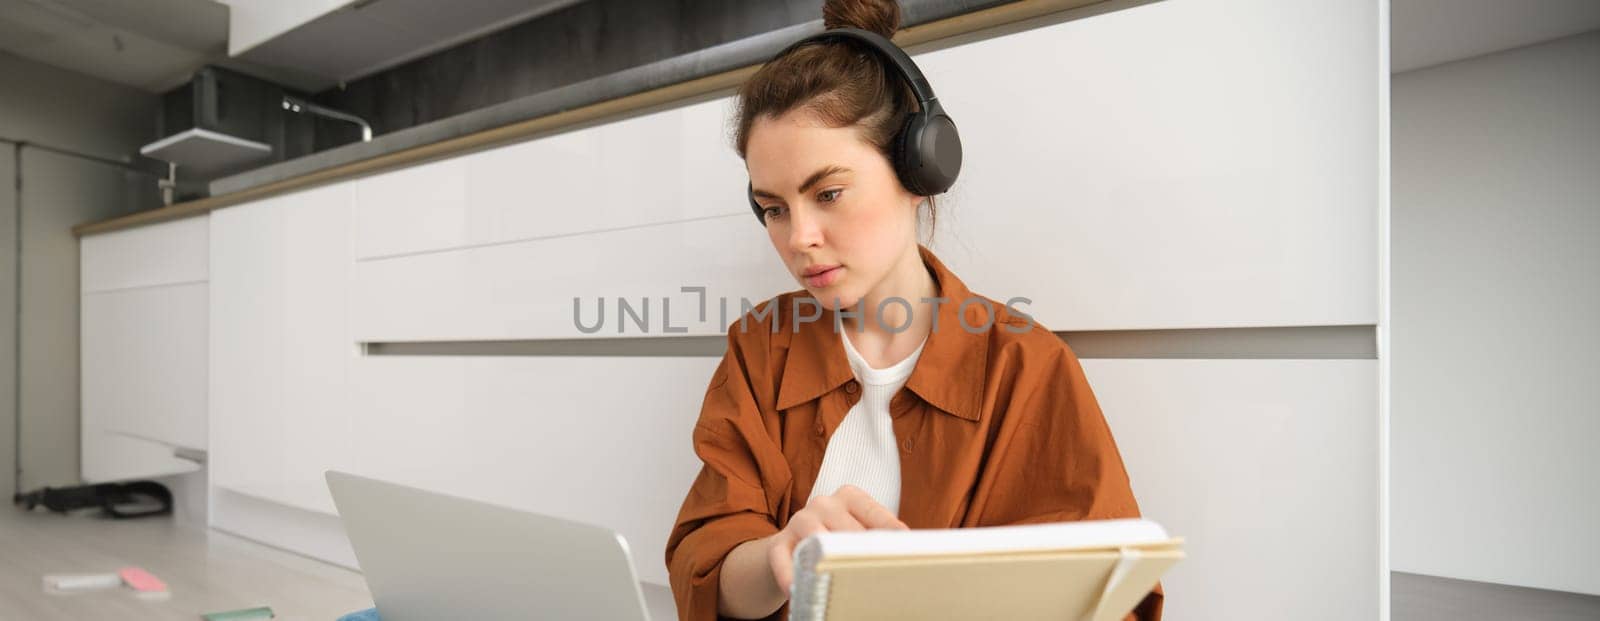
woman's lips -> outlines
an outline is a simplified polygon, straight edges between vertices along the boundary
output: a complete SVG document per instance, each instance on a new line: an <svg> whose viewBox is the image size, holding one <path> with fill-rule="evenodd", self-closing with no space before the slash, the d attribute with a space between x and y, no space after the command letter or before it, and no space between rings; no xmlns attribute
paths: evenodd
<svg viewBox="0 0 1600 621"><path fill-rule="evenodd" d="M813 275L805 276L804 281L807 286L815 288L826 287L835 281L840 274L843 268L842 266L838 266Z"/></svg>

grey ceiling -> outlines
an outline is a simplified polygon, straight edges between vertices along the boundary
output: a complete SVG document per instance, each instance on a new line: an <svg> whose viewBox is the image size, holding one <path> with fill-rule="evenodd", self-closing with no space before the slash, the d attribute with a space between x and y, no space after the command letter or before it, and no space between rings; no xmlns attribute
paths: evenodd
<svg viewBox="0 0 1600 621"><path fill-rule="evenodd" d="M0 48L17 56L154 92L165 90L186 80L191 72L210 58L226 57L227 7L209 0L0 0Z"/></svg>
<svg viewBox="0 0 1600 621"><path fill-rule="evenodd" d="M28 59L153 92L163 92L185 82L203 64L215 64L239 70L307 91L318 91L461 42L486 33L582 1L578 0L372 0L351 3L230 59L227 55L229 7L214 0L0 0L0 50Z"/></svg>
<svg viewBox="0 0 1600 621"><path fill-rule="evenodd" d="M1541 42L1600 28L1600 0L1391 0L1391 71L1397 73Z"/></svg>
<svg viewBox="0 0 1600 621"><path fill-rule="evenodd" d="M372 0L351 4L247 50L235 58L288 73L287 83L312 92L359 78L491 32L582 1L575 0Z"/></svg>

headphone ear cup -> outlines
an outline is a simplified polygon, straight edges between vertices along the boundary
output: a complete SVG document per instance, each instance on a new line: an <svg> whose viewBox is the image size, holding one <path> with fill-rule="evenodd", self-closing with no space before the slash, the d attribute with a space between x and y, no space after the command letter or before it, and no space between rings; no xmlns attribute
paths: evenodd
<svg viewBox="0 0 1600 621"><path fill-rule="evenodd" d="M908 143L918 131L920 124L921 113L908 114L903 124L892 140L892 164L899 179L904 187L914 195L924 196L923 189L916 176L915 171L918 163L914 161L915 146Z"/></svg>
<svg viewBox="0 0 1600 621"><path fill-rule="evenodd" d="M747 181L747 198L756 217L763 227L766 227L763 211L759 204L755 199L753 195L753 183Z"/></svg>
<svg viewBox="0 0 1600 621"><path fill-rule="evenodd" d="M962 148L957 130L952 120L945 114L924 115L919 113L905 129L906 134L902 141L904 170L901 174L908 189L915 187L914 194L929 196L943 193L951 187L958 176L962 161Z"/></svg>

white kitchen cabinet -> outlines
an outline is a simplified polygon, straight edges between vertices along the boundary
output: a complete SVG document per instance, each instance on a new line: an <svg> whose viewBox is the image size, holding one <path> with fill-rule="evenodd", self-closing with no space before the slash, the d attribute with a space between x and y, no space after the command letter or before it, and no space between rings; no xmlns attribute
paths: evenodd
<svg viewBox="0 0 1600 621"><path fill-rule="evenodd" d="M1377 360L1089 359L1081 363L1116 440L1143 515L1161 523L1172 535L1184 537L1187 558L1162 579L1171 614L1187 619L1276 619L1338 620L1375 618L1379 605L1377 586L1389 579L1379 562L1379 433Z"/></svg>
<svg viewBox="0 0 1600 621"><path fill-rule="evenodd" d="M676 512L700 465L692 450L691 433L718 357L514 356L376 356L363 359L352 376L353 425L357 437L350 465L360 474L526 510L611 527L627 537L640 578L665 585L664 549Z"/></svg>
<svg viewBox="0 0 1600 621"><path fill-rule="evenodd" d="M358 353L348 336L346 293L350 260L349 185L330 185L219 211L213 215L211 265L215 285L211 290L211 429L213 485L308 510L330 513L334 510L322 479L323 470L342 466L350 445L346 382L347 367Z"/></svg>
<svg viewBox="0 0 1600 621"><path fill-rule="evenodd" d="M177 449L207 449L206 379L208 372L207 344L208 234L206 215L154 225L86 237L80 240L80 332L81 472L86 481L99 482L151 477L199 470L199 463L174 456Z"/></svg>

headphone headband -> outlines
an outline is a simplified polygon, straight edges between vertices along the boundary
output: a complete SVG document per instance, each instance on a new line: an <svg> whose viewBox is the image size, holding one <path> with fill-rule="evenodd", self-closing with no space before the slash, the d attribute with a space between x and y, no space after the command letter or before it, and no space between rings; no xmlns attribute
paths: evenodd
<svg viewBox="0 0 1600 621"><path fill-rule="evenodd" d="M854 28L834 28L800 40L786 47L773 58L780 58L798 47L819 41L845 39L861 42L876 52L911 89L920 106L918 110L907 115L904 123L891 140L889 157L900 182L909 191L919 195L930 196L944 192L953 184L961 167L962 149L955 123L944 111L926 78L907 54L886 37L870 31ZM757 219L766 227L763 210L755 199L752 187L747 183L747 197Z"/></svg>
<svg viewBox="0 0 1600 621"><path fill-rule="evenodd" d="M937 98L931 86L917 66L903 50L889 39L877 33L857 28L844 27L829 29L791 44L772 58L779 58L797 48L810 43L839 39L846 39L864 43L897 70L912 90L922 110L926 111L938 108Z"/></svg>

